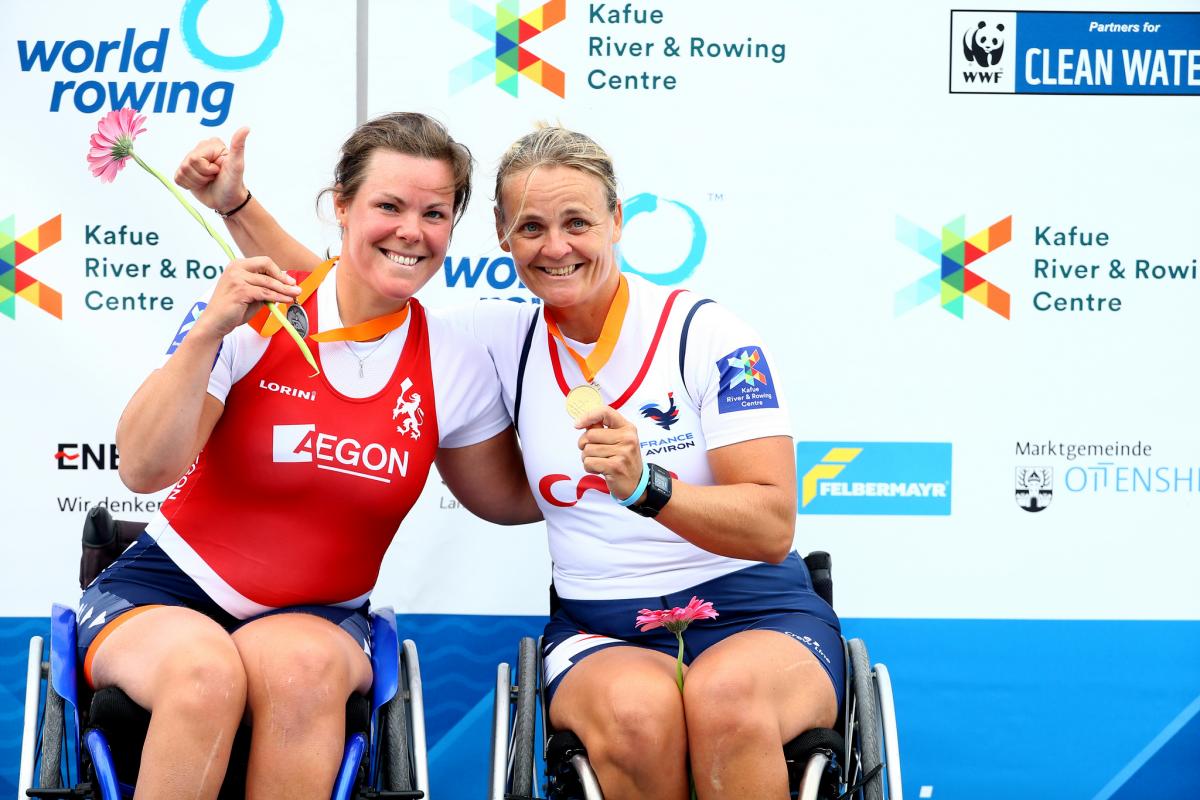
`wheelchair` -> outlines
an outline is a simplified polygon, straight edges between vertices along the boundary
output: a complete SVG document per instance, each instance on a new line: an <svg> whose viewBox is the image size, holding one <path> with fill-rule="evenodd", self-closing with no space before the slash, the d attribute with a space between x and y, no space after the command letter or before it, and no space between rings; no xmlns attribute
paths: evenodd
<svg viewBox="0 0 1200 800"><path fill-rule="evenodd" d="M784 746L792 797L802 800L903 800L898 737L890 677L885 664L871 665L866 646L860 639L842 639L846 668L845 695L834 728L809 730ZM497 669L495 695L489 800L524 800L543 796L551 800L602 800L603 795L582 743L571 731L552 729L545 700L541 641L526 636L519 642L516 669L504 662ZM831 557L825 552L814 552L805 557L816 593L832 606ZM535 771L535 745L539 702L545 782L539 795ZM556 598L551 588L551 606Z"/></svg>
<svg viewBox="0 0 1200 800"><path fill-rule="evenodd" d="M56 604L52 608L48 649L41 636L30 637L21 758L18 776L18 795L42 798L113 800L132 796L150 715L117 688L108 688L93 692L81 678L76 649L76 615L72 608ZM332 794L333 800L418 800L429 796L422 686L416 647L411 640L398 640L395 616L390 608L379 608L371 613L373 683L369 696L353 694L347 704L347 740ZM113 520L103 507L90 510L84 525L80 583L85 586L135 540L145 524ZM237 732L220 799L242 797L251 731L245 724Z"/></svg>

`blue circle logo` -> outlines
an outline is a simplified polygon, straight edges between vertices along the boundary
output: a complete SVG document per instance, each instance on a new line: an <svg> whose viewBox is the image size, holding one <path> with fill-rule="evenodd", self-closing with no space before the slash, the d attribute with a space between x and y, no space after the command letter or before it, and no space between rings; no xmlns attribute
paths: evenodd
<svg viewBox="0 0 1200 800"><path fill-rule="evenodd" d="M242 70L257 66L267 60L281 40L283 25L283 14L278 0L267 0L269 11L269 20L267 32L262 42L254 51L241 55L222 55L213 52L201 41L198 30L198 19L200 12L210 0L185 0L180 21L182 37L186 46L193 57L205 64L216 69L230 71Z"/></svg>
<svg viewBox="0 0 1200 800"><path fill-rule="evenodd" d="M668 272L643 272L632 265L622 251L619 256L621 270L638 275L658 285L669 285L679 283L685 280L691 275L702 260L706 247L706 233L702 220L691 207L678 201L667 199L663 201L678 207L687 215L691 224L692 240L689 250L681 264ZM631 198L623 204L625 227L636 215L657 211L659 199L655 194L643 193Z"/></svg>

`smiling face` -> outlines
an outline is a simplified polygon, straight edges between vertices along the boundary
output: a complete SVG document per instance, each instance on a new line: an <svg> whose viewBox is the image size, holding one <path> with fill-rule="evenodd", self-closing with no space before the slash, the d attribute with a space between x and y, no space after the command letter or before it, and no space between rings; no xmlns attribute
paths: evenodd
<svg viewBox="0 0 1200 800"><path fill-rule="evenodd" d="M497 230L503 249L511 254L522 282L552 309L566 333L574 338L587 338L597 313L601 324L619 284L619 270L614 249L621 235L621 209L619 203L614 213L609 211L605 188L599 179L580 170L562 166L544 166L514 173L504 179L496 212Z"/></svg>
<svg viewBox="0 0 1200 800"><path fill-rule="evenodd" d="M343 232L343 244L339 266L338 298L344 323L348 324L398 309L441 268L453 226L454 181L451 168L445 161L414 156L378 148L369 157L362 181L352 198L335 194L334 208Z"/></svg>

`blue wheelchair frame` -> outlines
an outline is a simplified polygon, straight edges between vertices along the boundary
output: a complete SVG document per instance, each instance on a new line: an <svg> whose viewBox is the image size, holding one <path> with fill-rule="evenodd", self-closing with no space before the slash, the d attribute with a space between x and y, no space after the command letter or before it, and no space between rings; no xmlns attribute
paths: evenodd
<svg viewBox="0 0 1200 800"><path fill-rule="evenodd" d="M133 795L133 785L119 781L111 748L104 731L89 727L80 738L81 716L79 708L76 615L73 609L56 603L52 608L48 666L41 663L42 637L32 637L30 644L30 684L26 691L25 736L18 790L21 796L68 798L96 797L100 800L119 800ZM370 695L370 742L361 731L349 735L334 786L331 800L351 800L355 798L388 798L416 800L428 796L428 770L425 751L423 700L415 646L411 641L399 642L394 612L389 608L380 608L371 614L373 683ZM56 745L41 757L53 757L60 763L41 767L43 776L56 765L60 774L66 768L69 784L72 763L79 771L80 783L67 788L31 788L39 754L43 749L43 731L37 724L43 675L62 701L62 732L71 731L69 752L60 754ZM403 704L394 710L403 714L407 747L414 789L393 790L383 787L384 760L388 756L381 711L391 702ZM85 751L94 771L97 785L91 786L82 781ZM364 755L369 757L365 779L359 787ZM52 704L51 692L46 691L46 707ZM57 713L48 707L43 713Z"/></svg>

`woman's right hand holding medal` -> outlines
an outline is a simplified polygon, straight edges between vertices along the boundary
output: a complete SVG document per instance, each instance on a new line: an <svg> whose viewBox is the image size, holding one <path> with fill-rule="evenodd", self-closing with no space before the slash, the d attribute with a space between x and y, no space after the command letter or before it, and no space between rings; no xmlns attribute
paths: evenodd
<svg viewBox="0 0 1200 800"><path fill-rule="evenodd" d="M612 495L616 498L628 498L638 487L643 468L642 458L637 427L608 405L600 405L584 412L577 417L575 427L583 429L578 441L583 467L587 472L603 476Z"/></svg>
<svg viewBox="0 0 1200 800"><path fill-rule="evenodd" d="M292 303L301 291L295 280L266 256L234 260L225 269L215 288L208 305L196 323L196 329L204 331L205 335L221 338L254 317L265 302Z"/></svg>

